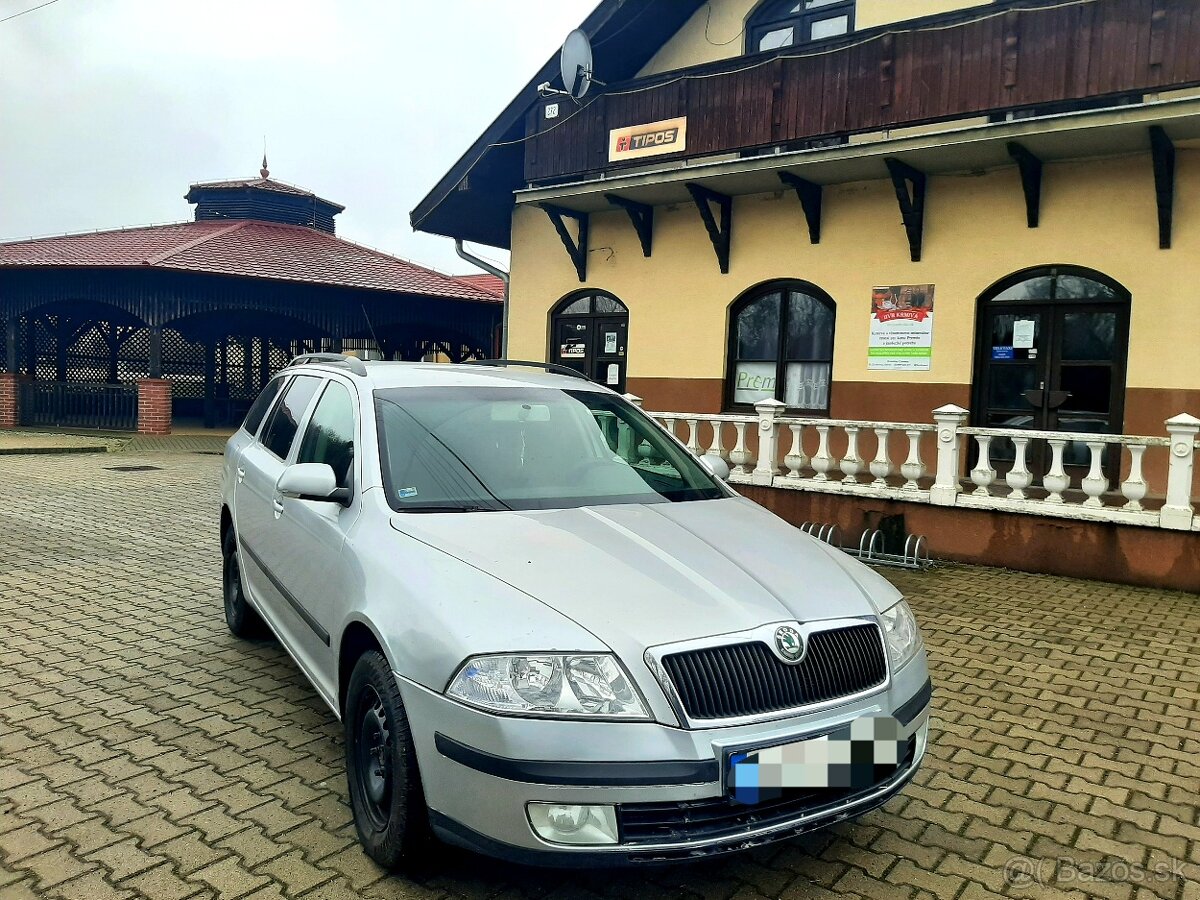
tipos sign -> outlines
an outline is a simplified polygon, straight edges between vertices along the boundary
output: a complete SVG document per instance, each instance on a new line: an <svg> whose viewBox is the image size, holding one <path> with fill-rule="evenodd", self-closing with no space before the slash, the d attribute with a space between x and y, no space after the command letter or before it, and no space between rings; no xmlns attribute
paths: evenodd
<svg viewBox="0 0 1200 900"><path fill-rule="evenodd" d="M645 157L681 152L686 149L686 116L672 119L640 125L611 130L609 142L609 162L618 162Z"/></svg>

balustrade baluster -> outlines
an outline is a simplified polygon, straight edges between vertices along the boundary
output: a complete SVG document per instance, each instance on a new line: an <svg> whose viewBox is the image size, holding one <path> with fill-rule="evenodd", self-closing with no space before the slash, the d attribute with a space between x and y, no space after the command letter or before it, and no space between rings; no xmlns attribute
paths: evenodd
<svg viewBox="0 0 1200 900"><path fill-rule="evenodd" d="M811 461L812 466L816 473L815 481L829 481L828 473L834 465L834 459L829 451L829 425L817 425L816 429L819 436L819 444L817 452L813 457Z"/></svg>
<svg viewBox="0 0 1200 900"><path fill-rule="evenodd" d="M1098 508L1104 506L1100 498L1108 488L1109 483L1102 470L1103 455L1106 445L1102 442L1087 442L1090 453L1090 468L1088 474L1081 480L1081 486L1088 499L1082 504L1087 507Z"/></svg>
<svg viewBox="0 0 1200 900"><path fill-rule="evenodd" d="M723 444L723 430L724 422L720 420L711 420L710 424L712 428L712 441L708 450L708 454L717 456L728 462L730 457Z"/></svg>
<svg viewBox="0 0 1200 900"><path fill-rule="evenodd" d="M1026 437L1013 436L1011 439L1015 448L1015 456L1013 466L1004 478L1011 490L1007 499L1016 500L1023 500L1027 498L1026 491L1032 483L1033 477L1027 465L1027 450L1030 439Z"/></svg>
<svg viewBox="0 0 1200 900"><path fill-rule="evenodd" d="M840 468L844 475L842 484L852 484L857 483L857 476L861 468L861 460L858 455L857 443L859 430L858 426L844 426L844 430L847 436L847 451L840 463Z"/></svg>
<svg viewBox="0 0 1200 900"><path fill-rule="evenodd" d="M689 451L698 458L701 454L701 449L698 438L699 428L699 422L697 418L687 418L686 422L688 429L688 437L686 445Z"/></svg>
<svg viewBox="0 0 1200 900"><path fill-rule="evenodd" d="M990 487L996 477L996 470L991 466L990 455L990 445L993 437L986 435L977 435L976 440L979 452L979 456L976 468L971 471L970 475L971 479L976 485L976 489L973 493L979 496L990 496Z"/></svg>
<svg viewBox="0 0 1200 900"><path fill-rule="evenodd" d="M1064 449L1069 440L1063 438L1052 438L1047 440L1052 450L1052 461L1050 470L1043 478L1043 486L1049 492L1045 502L1056 504L1065 503L1061 493L1070 487L1070 478L1065 473L1063 460Z"/></svg>
<svg viewBox="0 0 1200 900"><path fill-rule="evenodd" d="M1148 486L1143 476L1142 469L1143 455L1147 449L1145 445L1137 444L1127 446L1130 456L1130 470L1128 476L1121 486L1122 494L1127 500L1124 506L1125 510L1138 511L1143 509L1141 501L1147 494Z"/></svg>
<svg viewBox="0 0 1200 900"><path fill-rule="evenodd" d="M784 459L785 464L788 469L787 479L798 480L801 476L801 471L808 463L808 459L803 450L803 424L793 423L788 426L792 436L792 442L791 447Z"/></svg>
<svg viewBox="0 0 1200 900"><path fill-rule="evenodd" d="M886 428L873 429L877 438L877 453L869 467L871 474L875 476L873 484L877 486L887 487L887 479L892 473L892 467L889 452L888 442L890 430Z"/></svg>
<svg viewBox="0 0 1200 900"><path fill-rule="evenodd" d="M909 441L909 449L907 458L901 466L901 473L906 479L903 490L919 490L919 481L926 473L925 465L921 457L920 441L922 430L910 429L905 432Z"/></svg>
<svg viewBox="0 0 1200 900"><path fill-rule="evenodd" d="M730 454L730 460L735 466L733 473L740 475L750 475L751 471L748 464L754 459L746 444L746 430L747 422L734 422L736 437L735 447Z"/></svg>

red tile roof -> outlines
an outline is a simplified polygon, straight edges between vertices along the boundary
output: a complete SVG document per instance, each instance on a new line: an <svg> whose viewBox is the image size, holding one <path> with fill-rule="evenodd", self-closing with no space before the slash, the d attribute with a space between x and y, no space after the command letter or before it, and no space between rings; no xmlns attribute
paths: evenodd
<svg viewBox="0 0 1200 900"><path fill-rule="evenodd" d="M499 297L503 297L505 290L505 285L503 280L497 276L488 274L453 275L454 280L465 283L493 294Z"/></svg>
<svg viewBox="0 0 1200 900"><path fill-rule="evenodd" d="M247 220L188 222L0 243L0 267L144 267L388 291L496 303L500 298L492 291L311 228Z"/></svg>

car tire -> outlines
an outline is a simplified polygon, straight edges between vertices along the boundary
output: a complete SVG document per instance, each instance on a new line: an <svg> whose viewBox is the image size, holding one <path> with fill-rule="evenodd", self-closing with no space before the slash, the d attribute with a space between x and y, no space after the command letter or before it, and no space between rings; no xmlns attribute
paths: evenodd
<svg viewBox="0 0 1200 900"><path fill-rule="evenodd" d="M382 653L371 649L359 658L350 677L343 716L349 793L358 837L369 857L389 870L427 860L429 851L435 848L409 724L392 669Z"/></svg>
<svg viewBox="0 0 1200 900"><path fill-rule="evenodd" d="M224 539L222 549L222 584L225 616L228 628L234 636L245 639L259 639L265 637L268 632L267 627L257 612L250 605L245 595L241 573L240 556L234 531L230 528Z"/></svg>

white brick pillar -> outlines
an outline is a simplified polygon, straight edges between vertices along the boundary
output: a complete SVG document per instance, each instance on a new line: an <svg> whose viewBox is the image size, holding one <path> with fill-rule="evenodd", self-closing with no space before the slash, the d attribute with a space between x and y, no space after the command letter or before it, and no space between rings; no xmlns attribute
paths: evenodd
<svg viewBox="0 0 1200 900"><path fill-rule="evenodd" d="M936 423L937 451L936 477L930 493L930 502L934 505L953 506L960 489L959 483L960 467L960 436L959 431L966 423L969 415L968 411L954 404L948 404L933 411L933 417Z"/></svg>
<svg viewBox="0 0 1200 900"><path fill-rule="evenodd" d="M1195 460L1194 444L1200 429L1200 418L1182 413L1165 421L1169 436L1169 469L1165 502L1160 511L1160 524L1163 528L1179 530L1190 530L1193 522L1193 507L1191 501L1191 492Z"/></svg>
<svg viewBox="0 0 1200 900"><path fill-rule="evenodd" d="M755 404L755 409L759 417L758 433L758 454L756 466L752 473L752 484L768 486L773 483L774 478L781 470L778 464L778 428L777 421L786 408L785 404L775 399L766 399Z"/></svg>

